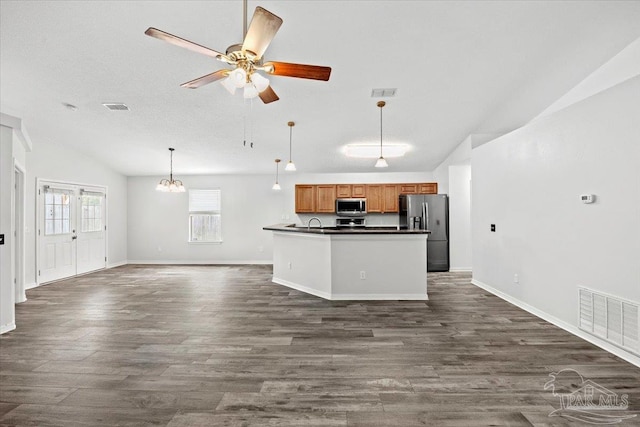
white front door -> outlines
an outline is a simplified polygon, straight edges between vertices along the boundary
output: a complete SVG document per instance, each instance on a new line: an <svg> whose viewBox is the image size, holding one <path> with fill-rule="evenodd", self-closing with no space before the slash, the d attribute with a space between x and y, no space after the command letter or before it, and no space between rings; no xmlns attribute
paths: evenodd
<svg viewBox="0 0 640 427"><path fill-rule="evenodd" d="M41 200L40 206L43 211L40 217L39 231L40 239L39 270L38 283L47 282L75 275L76 271L76 241L77 237L75 228L76 200L75 190L68 186L51 184L42 186L39 191Z"/></svg>
<svg viewBox="0 0 640 427"><path fill-rule="evenodd" d="M105 249L105 242L106 226L104 221L105 215L105 207L106 201L104 192L97 190L93 191L85 188L81 189L78 197L77 230L77 274L81 274L106 267Z"/></svg>
<svg viewBox="0 0 640 427"><path fill-rule="evenodd" d="M104 188L88 188L70 184L44 182L39 185L39 226L38 283L44 283L85 273L106 267L106 197Z"/></svg>

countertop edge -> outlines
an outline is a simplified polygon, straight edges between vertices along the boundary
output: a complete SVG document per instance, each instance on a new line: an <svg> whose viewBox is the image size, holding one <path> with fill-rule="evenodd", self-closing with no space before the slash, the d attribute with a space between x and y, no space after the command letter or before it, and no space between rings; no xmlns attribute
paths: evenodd
<svg viewBox="0 0 640 427"><path fill-rule="evenodd" d="M295 224L277 224L263 227L263 230L296 233L345 235L349 234L364 235L382 234L391 235L413 235L430 234L430 230L415 230L391 228L387 229L379 229L355 228L333 229L314 227L309 228L301 227L295 227Z"/></svg>

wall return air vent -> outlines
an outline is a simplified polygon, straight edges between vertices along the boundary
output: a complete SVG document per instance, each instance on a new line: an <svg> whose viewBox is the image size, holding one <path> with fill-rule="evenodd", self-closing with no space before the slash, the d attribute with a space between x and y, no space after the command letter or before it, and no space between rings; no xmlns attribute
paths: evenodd
<svg viewBox="0 0 640 427"><path fill-rule="evenodd" d="M396 94L397 89L395 88L374 88L371 93L371 97L376 98L381 98L394 97Z"/></svg>
<svg viewBox="0 0 640 427"><path fill-rule="evenodd" d="M599 293L583 287L579 288L580 308L579 328L591 334L603 339L632 353L640 356L640 309L639 304L608 295Z"/></svg>
<svg viewBox="0 0 640 427"><path fill-rule="evenodd" d="M103 103L102 105L108 109L112 111L129 111L129 110L128 106L123 103Z"/></svg>

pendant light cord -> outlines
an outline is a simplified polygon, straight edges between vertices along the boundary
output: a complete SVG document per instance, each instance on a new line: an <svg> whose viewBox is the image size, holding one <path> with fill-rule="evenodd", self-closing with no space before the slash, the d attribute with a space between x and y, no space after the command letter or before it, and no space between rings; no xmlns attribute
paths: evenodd
<svg viewBox="0 0 640 427"><path fill-rule="evenodd" d="M289 126L290 130L290 156L289 162L291 162L292 158L292 126Z"/></svg>
<svg viewBox="0 0 640 427"><path fill-rule="evenodd" d="M172 166L172 162L173 150L170 149L170 182L173 182Z"/></svg>
<svg viewBox="0 0 640 427"><path fill-rule="evenodd" d="M382 109L383 105L381 106L380 107L380 155L381 159L383 157L382 154Z"/></svg>

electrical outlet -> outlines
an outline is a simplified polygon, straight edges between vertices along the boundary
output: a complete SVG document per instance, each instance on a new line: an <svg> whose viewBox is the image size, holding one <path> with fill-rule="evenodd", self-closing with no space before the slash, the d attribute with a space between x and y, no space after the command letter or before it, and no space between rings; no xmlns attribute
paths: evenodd
<svg viewBox="0 0 640 427"><path fill-rule="evenodd" d="M519 278L518 274L514 274L514 284L519 284Z"/></svg>
<svg viewBox="0 0 640 427"><path fill-rule="evenodd" d="M361 280L365 280L366 278L366 272L364 271L360 271L360 278Z"/></svg>
<svg viewBox="0 0 640 427"><path fill-rule="evenodd" d="M292 263L290 262L288 262L288 269L291 270L292 268Z"/></svg>
<svg viewBox="0 0 640 427"><path fill-rule="evenodd" d="M496 230L496 226L495 224L491 224L490 226L490 230L491 232L495 232Z"/></svg>

